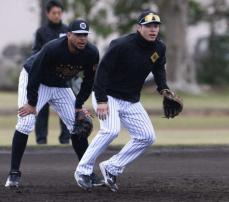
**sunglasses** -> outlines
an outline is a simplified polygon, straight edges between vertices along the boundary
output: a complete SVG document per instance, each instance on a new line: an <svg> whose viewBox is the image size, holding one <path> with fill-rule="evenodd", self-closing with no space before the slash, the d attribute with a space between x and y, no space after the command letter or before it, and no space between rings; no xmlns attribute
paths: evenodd
<svg viewBox="0 0 229 202"><path fill-rule="evenodd" d="M151 13L142 18L139 22L141 24L146 24L151 22L160 23L158 24L162 23L160 21L160 17L158 15Z"/></svg>

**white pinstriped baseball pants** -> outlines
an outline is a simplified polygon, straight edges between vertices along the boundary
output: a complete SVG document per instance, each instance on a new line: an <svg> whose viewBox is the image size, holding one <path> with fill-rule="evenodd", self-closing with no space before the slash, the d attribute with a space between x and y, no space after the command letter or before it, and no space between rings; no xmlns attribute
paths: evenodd
<svg viewBox="0 0 229 202"><path fill-rule="evenodd" d="M64 88L50 87L40 84L40 86L38 92L38 100L36 108L37 112L37 114L46 103L49 103L51 107L55 110L66 125L70 133L73 129L73 125L75 120L75 96L72 91L71 88ZM19 108L26 104L27 102L27 90L28 78L28 74L24 68L23 68L20 74L19 80L18 91L18 106ZM24 117L22 117L18 116L17 124L16 125L16 129L20 132L28 135L34 129L35 123L35 115L30 114Z"/></svg>
<svg viewBox="0 0 229 202"><path fill-rule="evenodd" d="M109 115L105 121L100 120L100 129L98 133L94 138L84 154L76 169L76 172L86 175L90 175L93 171L93 167L97 157L102 153L113 140L117 137L119 132L121 128L121 124L127 129L131 136L131 140L123 147L119 153L113 156L105 162L105 166L108 171L112 174L116 176L122 173L126 165L133 161L137 157L144 152L144 150L152 144L155 140L155 133L150 119L140 102L134 103L129 102L114 98L115 97L108 96ZM97 106L94 94L93 92L92 97L92 101L95 111Z"/></svg>

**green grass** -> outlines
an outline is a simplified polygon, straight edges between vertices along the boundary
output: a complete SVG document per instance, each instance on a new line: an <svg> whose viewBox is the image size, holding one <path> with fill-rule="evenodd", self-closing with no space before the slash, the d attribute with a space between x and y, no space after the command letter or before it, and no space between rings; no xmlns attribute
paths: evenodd
<svg viewBox="0 0 229 202"><path fill-rule="evenodd" d="M156 128L161 129L171 129L171 130L175 129L179 129L183 130L188 129L200 129L198 130L205 129L213 130L222 129L229 129L229 116L179 116L173 119L169 119L162 118L159 116L152 116L152 122L155 123Z"/></svg>
<svg viewBox="0 0 229 202"><path fill-rule="evenodd" d="M228 105L229 101L229 95L228 91L229 90L220 92L222 91L213 90L215 91L202 93L201 95L193 95L181 93L178 92L178 95L183 98L185 108L208 108L229 109ZM162 98L155 90L155 89L149 87L145 88L142 92L141 99L143 106L150 109L161 109L162 107ZM17 93L15 92L0 92L0 109L13 109L17 107ZM91 107L91 97L86 103L85 105L89 107Z"/></svg>
<svg viewBox="0 0 229 202"><path fill-rule="evenodd" d="M193 144L202 145L220 145L229 144L229 116L225 115L197 116L182 116L184 115L168 120L159 116L151 116L152 121L157 135L157 140L156 145L195 145ZM17 93L13 92L0 92L0 110L10 110L12 113L6 116L0 115L0 146L10 146L16 122L16 115L12 115L14 109L16 114L17 104ZM193 108L200 109L205 108L224 109L228 109L229 98L229 94L226 92L213 91L197 96L177 93L183 98L185 108ZM162 99L160 95L151 88L143 89L142 98L142 102L146 109L162 109ZM51 114L49 124L49 134L48 139L49 145L59 145L58 140L58 136L60 131L58 119L54 112ZM119 136L112 144L115 145L125 144L129 140L129 136L126 130L122 130ZM95 125L93 134L90 139L95 135L99 128L97 119L95 117L94 122ZM35 145L35 136L33 132L29 139L29 145ZM91 98L86 102L85 106L91 108Z"/></svg>
<svg viewBox="0 0 229 202"><path fill-rule="evenodd" d="M215 91L208 92L204 92L200 95L193 95L181 93L177 93L183 100L184 104L184 108L196 108L194 109L203 108L212 108L225 109L225 108L229 109L228 105L229 101L229 95L228 90L222 92L214 90ZM141 100L143 104L146 108L150 108L155 109L162 108L162 97L156 92L152 90L154 89L149 88L145 89L144 89L141 96Z"/></svg>
<svg viewBox="0 0 229 202"><path fill-rule="evenodd" d="M211 116L207 117L180 117L170 120L165 119L158 116L154 116L156 117L151 117L155 128L157 138L156 145L160 146L169 145L220 145L229 144L229 116L215 117ZM16 116L10 115L11 116L0 117L0 146L8 146L11 144L12 136L14 131L16 120ZM49 125L49 134L48 139L49 145L58 145L59 126L59 122L57 117L54 113L50 116ZM113 141L112 145L123 145L130 139L128 134L126 130L123 128L118 138ZM98 125L98 121L95 117L94 122L94 130L92 136L90 137L90 141L97 132L99 127ZM35 145L35 136L33 132L29 139L29 145Z"/></svg>
<svg viewBox="0 0 229 202"><path fill-rule="evenodd" d="M0 109L7 109L16 108L17 106L17 92L0 92Z"/></svg>

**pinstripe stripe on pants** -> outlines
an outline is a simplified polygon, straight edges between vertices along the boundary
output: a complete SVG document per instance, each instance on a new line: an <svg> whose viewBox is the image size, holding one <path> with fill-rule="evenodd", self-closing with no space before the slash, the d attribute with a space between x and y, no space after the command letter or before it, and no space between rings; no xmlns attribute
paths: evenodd
<svg viewBox="0 0 229 202"><path fill-rule="evenodd" d="M140 102L132 103L109 96L108 97L109 115L106 120L100 120L100 129L98 133L94 138L85 153L78 165L76 169L76 172L87 175L89 175L92 173L94 164L97 158L117 136L120 131L121 124L127 129L131 136L131 140L125 145L119 153L111 157L109 160L105 161L105 166L108 171L113 175L117 175L122 173L126 165L133 161L137 157L144 152L144 150L152 144L155 140L155 133L150 119ZM92 97L93 106L95 110L97 105L94 94L93 92Z"/></svg>
<svg viewBox="0 0 229 202"><path fill-rule="evenodd" d="M66 125L69 131L72 132L75 119L75 96L71 88L65 88L49 87L42 84L40 84L38 92L38 100L36 108L37 112L38 113L44 105L48 102L54 109ZM27 90L28 78L28 74L25 69L22 69L21 73L20 73L18 89L18 106L19 108L26 104L27 102ZM24 117L22 117L18 116L17 124L16 125L16 129L20 132L25 134L29 134L34 128L35 124L35 115L30 114Z"/></svg>

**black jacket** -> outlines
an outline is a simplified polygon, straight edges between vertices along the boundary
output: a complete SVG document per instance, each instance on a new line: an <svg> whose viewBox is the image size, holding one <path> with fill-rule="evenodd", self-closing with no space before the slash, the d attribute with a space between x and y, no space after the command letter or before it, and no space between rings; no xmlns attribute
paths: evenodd
<svg viewBox="0 0 229 202"><path fill-rule="evenodd" d="M33 46L32 51L33 54L37 52L41 49L43 45L50 41L54 39L56 39L60 37L60 34L66 33L68 30L68 29L67 25L66 25L61 22L58 24L52 23L51 21L47 21L49 22L45 25L41 27L36 31L35 38Z"/></svg>
<svg viewBox="0 0 229 202"><path fill-rule="evenodd" d="M138 102L140 98L140 92L146 78L151 71L154 76L155 81L157 85L157 90L160 91L163 89L168 89L166 82L166 76L165 67L166 59L165 54L166 48L163 42L157 39L155 42L148 42L137 32L117 39L112 41L108 50L101 61L97 69L93 90L94 90L97 102L107 102L107 94L117 98L128 101L133 102Z"/></svg>
<svg viewBox="0 0 229 202"><path fill-rule="evenodd" d="M27 93L28 103L33 106L36 106L37 102L39 85L42 84L46 85L50 87L68 87L68 81L72 78L78 74L78 72L83 71L84 75L80 90L76 98L76 108L81 108L83 104L88 98L91 92L94 79L95 69L96 64L98 64L99 60L99 53L97 48L93 45L89 43L86 46L84 50L80 50L75 54L73 54L69 51L67 41L67 36L51 41L45 44L41 50L26 60L24 67L29 73L28 83L27 88Z"/></svg>

